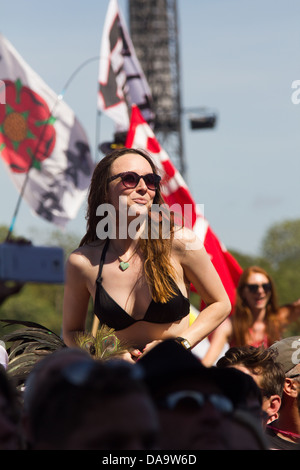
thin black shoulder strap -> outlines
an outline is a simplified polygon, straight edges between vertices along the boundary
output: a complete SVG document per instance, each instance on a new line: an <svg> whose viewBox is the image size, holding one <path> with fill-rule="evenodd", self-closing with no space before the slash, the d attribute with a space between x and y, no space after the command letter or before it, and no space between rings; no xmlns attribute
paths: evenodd
<svg viewBox="0 0 300 470"><path fill-rule="evenodd" d="M109 244L109 238L107 238L104 246L102 251L99 266L99 270L97 280L101 282L101 279L102 271L105 259L106 254Z"/></svg>

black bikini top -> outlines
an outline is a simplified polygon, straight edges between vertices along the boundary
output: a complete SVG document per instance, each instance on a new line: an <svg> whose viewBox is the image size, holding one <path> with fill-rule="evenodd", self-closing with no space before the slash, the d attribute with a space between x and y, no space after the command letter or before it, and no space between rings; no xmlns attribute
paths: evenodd
<svg viewBox="0 0 300 470"><path fill-rule="evenodd" d="M114 300L105 290L102 285L102 271L109 242L108 239L102 251L100 262L98 276L96 282L96 290L94 306L94 313L98 318L101 324L105 324L116 331L124 329L140 321L144 321L152 323L172 323L180 320L189 314L190 308L190 301L181 292L175 282L171 279L176 294L166 303L156 302L152 299L143 318L137 320L133 318L118 304Z"/></svg>

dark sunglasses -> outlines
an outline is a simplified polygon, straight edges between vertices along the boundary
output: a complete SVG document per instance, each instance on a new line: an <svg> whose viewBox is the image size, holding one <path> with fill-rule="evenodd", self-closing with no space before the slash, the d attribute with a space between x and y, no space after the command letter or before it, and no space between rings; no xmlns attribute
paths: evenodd
<svg viewBox="0 0 300 470"><path fill-rule="evenodd" d="M137 186L142 177L146 185L149 190L156 190L159 185L161 178L158 174L151 173L144 175L138 175L137 173L133 172L124 172L113 176L108 179L108 183L118 178L121 178L123 184L126 188L133 189Z"/></svg>
<svg viewBox="0 0 300 470"><path fill-rule="evenodd" d="M68 365L62 369L61 374L64 380L68 382L70 385L79 387L88 385L90 386L100 378L101 382L105 383L107 377L112 376L125 377L135 381L139 381L143 379L144 375L142 369L119 359L110 360L100 364L93 359L81 360L75 363Z"/></svg>
<svg viewBox="0 0 300 470"><path fill-rule="evenodd" d="M249 290L250 292L254 294L258 292L259 288L262 287L265 293L267 293L271 291L271 284L269 283L266 283L262 284L246 284L246 286Z"/></svg>
<svg viewBox="0 0 300 470"><path fill-rule="evenodd" d="M158 406L165 409L172 410L179 408L177 407L183 408L202 409L206 402L210 402L214 407L216 409L223 414L229 414L233 412L233 404L226 396L218 394L205 394L197 391L189 390L184 390L169 394L163 399L158 402Z"/></svg>

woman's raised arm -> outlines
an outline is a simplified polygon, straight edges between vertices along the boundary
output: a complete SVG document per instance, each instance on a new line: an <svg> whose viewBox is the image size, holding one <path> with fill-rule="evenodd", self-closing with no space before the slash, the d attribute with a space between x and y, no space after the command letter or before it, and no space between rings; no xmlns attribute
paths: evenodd
<svg viewBox="0 0 300 470"><path fill-rule="evenodd" d="M200 239L192 232L185 230L185 236L180 239L182 253L180 259L185 276L194 286L206 306L200 313L192 325L183 332L183 336L188 340L192 347L194 346L211 333L227 318L231 310L231 303L220 279Z"/></svg>

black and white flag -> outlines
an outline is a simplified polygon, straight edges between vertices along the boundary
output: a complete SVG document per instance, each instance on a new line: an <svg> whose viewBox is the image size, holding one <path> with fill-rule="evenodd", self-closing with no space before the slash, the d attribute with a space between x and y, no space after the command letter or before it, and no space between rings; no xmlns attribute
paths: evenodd
<svg viewBox="0 0 300 470"><path fill-rule="evenodd" d="M131 108L134 103L138 107L147 123L152 127L154 119L154 113L152 109L152 99L150 90L148 84L138 60L130 37L125 22L119 9L117 0L110 0L104 26L100 51L99 72L98 81L99 81L98 104L98 109L107 114L115 123L117 132L126 132L129 128Z"/></svg>

